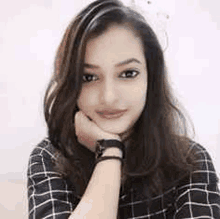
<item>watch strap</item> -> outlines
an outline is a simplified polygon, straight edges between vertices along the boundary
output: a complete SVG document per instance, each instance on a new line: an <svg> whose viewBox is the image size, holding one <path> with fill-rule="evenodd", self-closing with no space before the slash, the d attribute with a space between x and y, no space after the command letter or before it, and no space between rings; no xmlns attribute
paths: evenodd
<svg viewBox="0 0 220 219"><path fill-rule="evenodd" d="M115 147L121 149L121 150L123 154L123 160L125 156L125 149L124 145L121 141L113 139L101 139L103 140L99 140L97 141L96 150L96 159L97 159L102 156L103 152L107 149L105 148Z"/></svg>

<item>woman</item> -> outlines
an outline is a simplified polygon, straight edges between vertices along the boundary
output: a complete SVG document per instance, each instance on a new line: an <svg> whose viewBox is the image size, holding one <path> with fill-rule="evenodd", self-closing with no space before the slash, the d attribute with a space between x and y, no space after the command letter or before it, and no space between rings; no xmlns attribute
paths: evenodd
<svg viewBox="0 0 220 219"><path fill-rule="evenodd" d="M191 140L188 135L186 121L173 95L169 84L162 50L155 34L141 15L116 0L99 0L93 2L76 16L67 29L58 50L55 62L55 71L45 95L45 117L48 127L48 136L34 148L29 160L28 179L29 218L164 218L220 218L220 194L217 186L218 178L210 157L205 148Z"/></svg>

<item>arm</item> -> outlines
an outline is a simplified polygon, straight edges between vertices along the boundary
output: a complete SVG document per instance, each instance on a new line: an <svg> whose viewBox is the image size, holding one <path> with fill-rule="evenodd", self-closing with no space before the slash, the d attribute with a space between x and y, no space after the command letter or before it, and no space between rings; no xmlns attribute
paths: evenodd
<svg viewBox="0 0 220 219"><path fill-rule="evenodd" d="M104 160L106 161L99 162L94 169L94 171L83 196L81 200L69 218L70 219L79 219L83 218L88 219L100 218L111 219L116 219L117 217L118 205L120 185L121 169L121 162L118 160ZM122 157L122 152L117 148L108 148L103 154L103 156L109 156L113 155Z"/></svg>
<svg viewBox="0 0 220 219"><path fill-rule="evenodd" d="M121 164L119 160L104 160L96 165L93 172L92 176L89 182L85 192L80 202L76 208L71 215L71 219L75 218L79 219L84 218L88 219L99 218L112 219L116 219L117 216L119 193L121 181ZM75 131L78 141L83 145L93 152L95 152L96 146L96 141L99 139L116 139L120 141L122 139L116 134L108 133L99 128L95 122L89 119L86 114L80 111L75 114ZM113 155L122 157L122 151L117 148L107 148L103 154L103 156L108 156Z"/></svg>

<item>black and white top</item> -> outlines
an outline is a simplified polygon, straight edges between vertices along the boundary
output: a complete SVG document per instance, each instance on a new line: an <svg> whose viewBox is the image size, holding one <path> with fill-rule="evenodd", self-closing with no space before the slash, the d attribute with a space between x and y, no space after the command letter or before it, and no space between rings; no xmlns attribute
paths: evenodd
<svg viewBox="0 0 220 219"><path fill-rule="evenodd" d="M119 210L120 218L131 219L143 219L147 218L152 219L168 219L205 218L220 219L220 194L218 186L218 178L210 156L204 147L194 142L192 146L197 148L200 155L201 169L194 171L188 180L180 183L167 191L162 195L153 198L151 206L149 208L147 199L139 199L133 187L130 190L127 194L120 194L119 201ZM61 175L53 170L53 159L56 159L54 155L55 149L47 137L35 147L30 156L27 177L28 175L28 192L29 214L29 219L41 219L45 218L49 219L68 218L79 202L81 197L76 196L74 190L73 185L67 180L61 178ZM203 175L197 178L199 172Z"/></svg>

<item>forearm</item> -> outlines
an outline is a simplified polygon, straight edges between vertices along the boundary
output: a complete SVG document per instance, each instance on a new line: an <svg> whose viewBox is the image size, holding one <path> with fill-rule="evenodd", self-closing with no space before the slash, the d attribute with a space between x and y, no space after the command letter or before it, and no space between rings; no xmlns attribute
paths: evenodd
<svg viewBox="0 0 220 219"><path fill-rule="evenodd" d="M106 160L98 163L94 169L94 171L90 180L83 196L76 208L71 215L69 219L83 218L90 219L100 218L111 219L116 219L117 215L118 207L119 195L121 179L121 162L118 160L112 159L110 160ZM108 156L113 155L122 157L122 152L117 148L108 148L103 154L103 156Z"/></svg>

